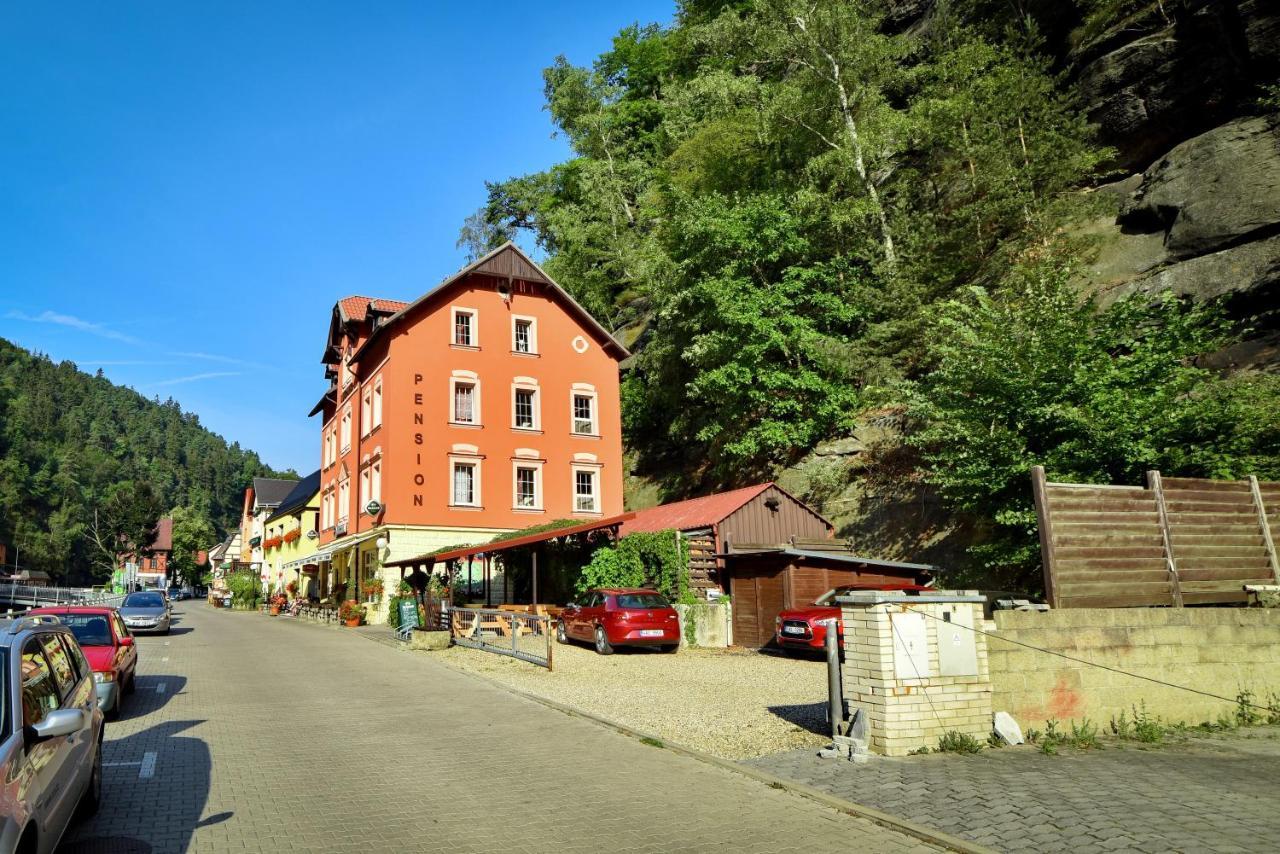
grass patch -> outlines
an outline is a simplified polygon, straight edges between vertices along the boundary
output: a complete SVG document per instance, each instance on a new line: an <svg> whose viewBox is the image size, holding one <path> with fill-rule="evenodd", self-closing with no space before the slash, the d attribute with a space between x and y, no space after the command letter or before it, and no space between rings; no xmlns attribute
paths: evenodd
<svg viewBox="0 0 1280 854"><path fill-rule="evenodd" d="M660 748L664 748L665 744L661 740L647 736L640 739L641 743L653 747Z"/></svg>

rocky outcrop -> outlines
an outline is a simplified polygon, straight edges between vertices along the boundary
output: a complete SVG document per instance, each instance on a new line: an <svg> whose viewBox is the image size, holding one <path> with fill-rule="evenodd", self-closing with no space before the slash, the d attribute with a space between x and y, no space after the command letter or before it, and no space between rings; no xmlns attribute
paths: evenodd
<svg viewBox="0 0 1280 854"><path fill-rule="evenodd" d="M1234 3L1221 0L1169 0L1163 4L1152 3L1145 13L1119 20L1099 36L1076 48L1070 55L1078 91L1090 119L1098 125L1101 141L1116 150L1116 165L1127 170L1141 169L1170 147L1238 114L1240 98L1253 89L1256 78L1242 21ZM1260 26L1269 18L1258 18Z"/></svg>
<svg viewBox="0 0 1280 854"><path fill-rule="evenodd" d="M1171 261L1192 258L1253 240L1280 230L1280 114L1234 120L1175 147L1144 172L1143 180L1132 201L1120 213L1118 223L1130 232L1163 232L1165 249Z"/></svg>

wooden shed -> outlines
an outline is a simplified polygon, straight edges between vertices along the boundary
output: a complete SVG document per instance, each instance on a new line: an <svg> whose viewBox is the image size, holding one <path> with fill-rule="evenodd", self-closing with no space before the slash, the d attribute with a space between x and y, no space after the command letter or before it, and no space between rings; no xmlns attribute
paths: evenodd
<svg viewBox="0 0 1280 854"><path fill-rule="evenodd" d="M738 646L757 648L768 646L774 641L775 619L783 610L812 604L821 595L839 586L872 589L913 587L926 584L932 580L937 568L927 565L879 560L853 554L846 544L831 541L807 542L796 540L789 545L769 546L746 545L723 556L731 583L733 602L733 643Z"/></svg>
<svg viewBox="0 0 1280 854"><path fill-rule="evenodd" d="M832 524L811 508L773 483L764 483L753 486L635 511L635 517L621 525L620 536L634 533L675 530L688 540L690 548L690 584L695 593L705 599L708 590L728 591L728 579L720 556L739 543L786 543L794 539L827 540L835 533Z"/></svg>

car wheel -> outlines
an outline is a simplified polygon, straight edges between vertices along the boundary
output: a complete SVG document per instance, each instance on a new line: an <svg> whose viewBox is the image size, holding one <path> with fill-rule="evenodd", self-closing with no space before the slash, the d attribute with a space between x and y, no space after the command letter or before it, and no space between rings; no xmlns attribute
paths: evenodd
<svg viewBox="0 0 1280 854"><path fill-rule="evenodd" d="M598 654L605 655L610 655L615 651L610 643L602 626L597 626L595 630L595 648Z"/></svg>
<svg viewBox="0 0 1280 854"><path fill-rule="evenodd" d="M666 654L673 654L679 652L679 644L672 645L666 645L661 647L661 651Z"/></svg>
<svg viewBox="0 0 1280 854"><path fill-rule="evenodd" d="M563 644L568 644L568 638L566 633L564 624L562 621L558 621L556 625L555 636L558 643Z"/></svg>
<svg viewBox="0 0 1280 854"><path fill-rule="evenodd" d="M124 689L124 693L131 695L136 691L136 674L131 672Z"/></svg>
<svg viewBox="0 0 1280 854"><path fill-rule="evenodd" d="M78 811L81 818L87 818L97 813L101 802L102 780L102 733L100 733L98 744L96 748L89 782L78 806Z"/></svg>
<svg viewBox="0 0 1280 854"><path fill-rule="evenodd" d="M120 715L123 692L121 689L116 692L115 700L110 709L106 711L105 716L106 720L113 721L117 721Z"/></svg>

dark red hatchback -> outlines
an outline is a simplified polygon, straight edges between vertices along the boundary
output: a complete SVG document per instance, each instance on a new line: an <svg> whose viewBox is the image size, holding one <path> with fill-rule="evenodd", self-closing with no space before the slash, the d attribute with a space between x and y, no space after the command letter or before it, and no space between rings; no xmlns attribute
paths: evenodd
<svg viewBox="0 0 1280 854"><path fill-rule="evenodd" d="M561 613L557 629L557 638L562 644L574 639L591 642L599 654L610 655L616 646L656 646L667 652L677 652L680 641L680 624L678 614L665 597L652 590L633 588L607 588L587 591L576 603L572 603Z"/></svg>

